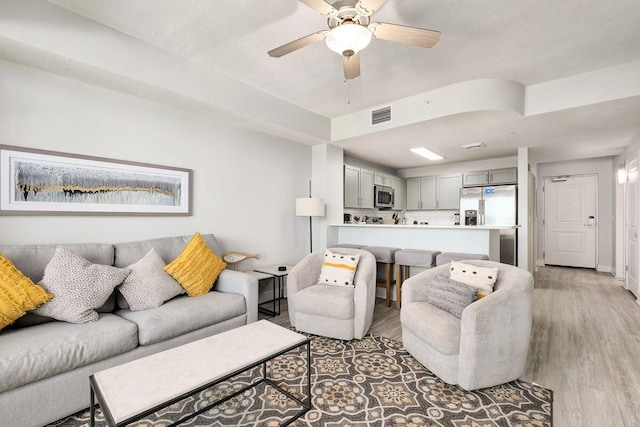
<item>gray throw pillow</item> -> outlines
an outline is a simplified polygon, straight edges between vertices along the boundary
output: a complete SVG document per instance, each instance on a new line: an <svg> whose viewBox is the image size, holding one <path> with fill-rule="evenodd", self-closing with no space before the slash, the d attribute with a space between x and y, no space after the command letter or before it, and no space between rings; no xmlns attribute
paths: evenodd
<svg viewBox="0 0 640 427"><path fill-rule="evenodd" d="M83 323L99 319L96 309L104 305L116 286L120 284L129 274L128 270L111 266L92 263L63 246L58 246L54 255L45 268L43 278L39 283L45 290L54 295L54 298L33 311L35 314L73 323Z"/></svg>
<svg viewBox="0 0 640 427"><path fill-rule="evenodd" d="M427 286L426 301L429 303L454 315L459 318L461 318L463 310L476 299L477 289L462 283L457 282L439 275L432 279L431 283Z"/></svg>
<svg viewBox="0 0 640 427"><path fill-rule="evenodd" d="M135 263L127 267L131 272L118 289L126 301L131 311L138 311L161 306L164 302L178 295L185 293L185 291L169 274L164 271L165 263L155 249L152 248L144 257ZM117 303L123 308L122 300Z"/></svg>

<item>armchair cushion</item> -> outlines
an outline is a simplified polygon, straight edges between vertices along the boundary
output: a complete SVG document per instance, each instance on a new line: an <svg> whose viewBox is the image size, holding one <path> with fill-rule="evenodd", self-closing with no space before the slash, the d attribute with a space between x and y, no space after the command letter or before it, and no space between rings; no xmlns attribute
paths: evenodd
<svg viewBox="0 0 640 427"><path fill-rule="evenodd" d="M461 331L461 323L460 319L453 315L426 302L412 302L402 306L401 315L401 321L403 328L409 329L412 333L444 355L457 355L459 351Z"/></svg>
<svg viewBox="0 0 640 427"><path fill-rule="evenodd" d="M339 287L319 284L308 287L300 291L296 295L296 300L297 310L304 313L329 317L339 319L351 319L354 315L354 287Z"/></svg>
<svg viewBox="0 0 640 427"><path fill-rule="evenodd" d="M344 286L353 287L354 285L353 281L357 267L360 258L360 254L344 254L331 252L327 249L325 251L320 276L318 283L323 285Z"/></svg>

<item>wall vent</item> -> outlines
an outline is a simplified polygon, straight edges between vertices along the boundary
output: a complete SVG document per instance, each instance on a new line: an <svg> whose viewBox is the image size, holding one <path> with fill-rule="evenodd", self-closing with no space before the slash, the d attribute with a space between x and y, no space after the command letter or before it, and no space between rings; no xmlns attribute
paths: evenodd
<svg viewBox="0 0 640 427"><path fill-rule="evenodd" d="M387 106L376 110L371 110L371 126L376 125L392 121L391 120L391 106Z"/></svg>
<svg viewBox="0 0 640 427"><path fill-rule="evenodd" d="M462 147L468 150L481 149L486 147L486 144L485 144L481 142L477 143L474 143L462 145Z"/></svg>

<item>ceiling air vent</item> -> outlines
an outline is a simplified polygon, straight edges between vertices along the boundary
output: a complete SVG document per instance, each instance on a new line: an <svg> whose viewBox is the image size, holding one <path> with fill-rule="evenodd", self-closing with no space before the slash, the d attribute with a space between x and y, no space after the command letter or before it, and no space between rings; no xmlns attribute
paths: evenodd
<svg viewBox="0 0 640 427"><path fill-rule="evenodd" d="M486 147L486 144L485 144L481 142L477 142L479 143L474 143L462 145L462 147L468 150L481 149Z"/></svg>
<svg viewBox="0 0 640 427"><path fill-rule="evenodd" d="M376 110L371 110L371 126L376 125L391 121L391 106L387 106Z"/></svg>

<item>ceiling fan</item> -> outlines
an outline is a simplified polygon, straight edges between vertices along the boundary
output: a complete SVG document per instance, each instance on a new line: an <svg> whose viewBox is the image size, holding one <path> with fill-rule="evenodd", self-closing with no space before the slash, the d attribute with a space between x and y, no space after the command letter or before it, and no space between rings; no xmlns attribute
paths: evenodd
<svg viewBox="0 0 640 427"><path fill-rule="evenodd" d="M344 74L346 79L352 79L360 76L360 63L358 53L370 43L372 36L381 39L420 46L429 48L435 45L440 39L440 32L431 30L380 22L370 22L370 16L384 4L386 0L338 0L333 5L324 0L299 0L321 14L327 17L329 30L322 30L288 43L269 51L269 55L277 58L324 39L328 47L343 57Z"/></svg>

